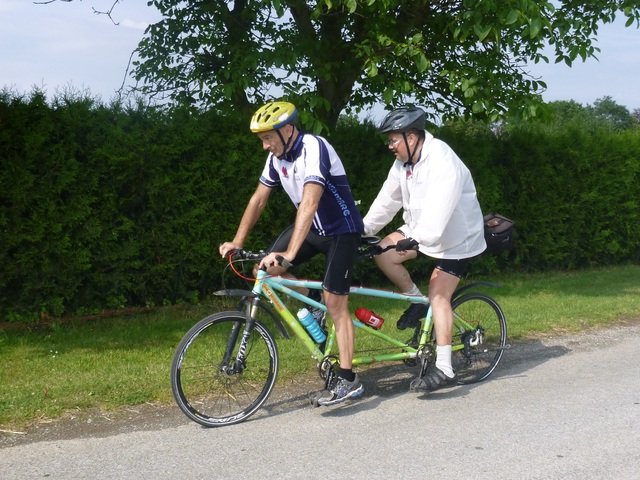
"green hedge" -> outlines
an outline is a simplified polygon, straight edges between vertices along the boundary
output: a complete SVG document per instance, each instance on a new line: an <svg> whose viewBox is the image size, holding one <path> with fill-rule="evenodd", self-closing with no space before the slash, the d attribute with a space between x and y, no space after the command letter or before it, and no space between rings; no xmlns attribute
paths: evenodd
<svg viewBox="0 0 640 480"><path fill-rule="evenodd" d="M0 95L0 320L29 320L68 313L87 313L109 308L194 302L222 286L224 263L217 253L218 243L232 238L247 201L255 188L265 157L259 141L247 131L248 120L209 112L198 114L179 109L170 111L138 105L104 105L84 96L62 95L49 104L39 90L25 97L3 90ZM498 137L487 126L459 123L432 131L452 146L473 172L484 212L498 211L517 221L517 250L474 262L473 273L494 273L504 269L541 270L639 262L640 135L637 129L618 133L602 128L571 126L555 129L540 125L517 126ZM345 118L330 138L344 161L356 197L365 213L387 175L393 159L371 123ZM276 189L246 248L265 248L296 214L284 192ZM372 263L358 265L357 280L371 285L388 283ZM411 266L416 280L423 282L429 277L428 258ZM322 261L318 259L298 274L313 277L322 272ZM385 231L398 227L400 218Z"/></svg>
<svg viewBox="0 0 640 480"><path fill-rule="evenodd" d="M536 270L577 268L639 261L640 257L640 135L636 129L614 134L604 128L589 131L574 126L550 133L532 128L513 130L504 142L503 162L512 175L504 197L513 207L513 214L518 221L519 235L517 265Z"/></svg>

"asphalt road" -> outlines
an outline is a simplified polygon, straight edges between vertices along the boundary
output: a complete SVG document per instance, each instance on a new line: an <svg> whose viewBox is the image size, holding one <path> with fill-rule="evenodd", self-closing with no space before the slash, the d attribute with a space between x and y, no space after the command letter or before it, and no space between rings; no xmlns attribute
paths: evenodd
<svg viewBox="0 0 640 480"><path fill-rule="evenodd" d="M367 390L363 399L330 409L313 409L304 396L318 381L278 386L265 408L244 424L208 430L191 422L172 406L141 406L110 414L96 412L43 426L25 435L0 436L0 479L128 479L254 479L309 478L390 479L395 478L488 479L640 479L640 325L637 321L577 335L547 337L524 344L514 344L490 379L477 385L455 387L426 395L409 393L408 384L414 371L398 365L366 371L362 375Z"/></svg>

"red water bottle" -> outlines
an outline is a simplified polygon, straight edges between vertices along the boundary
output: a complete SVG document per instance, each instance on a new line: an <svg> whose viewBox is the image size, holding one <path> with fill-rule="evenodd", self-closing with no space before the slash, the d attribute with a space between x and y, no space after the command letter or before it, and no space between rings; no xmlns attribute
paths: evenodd
<svg viewBox="0 0 640 480"><path fill-rule="evenodd" d="M384 319L375 313L369 310L362 308L357 308L355 312L356 318L366 325L368 325L377 330L381 328L384 322Z"/></svg>

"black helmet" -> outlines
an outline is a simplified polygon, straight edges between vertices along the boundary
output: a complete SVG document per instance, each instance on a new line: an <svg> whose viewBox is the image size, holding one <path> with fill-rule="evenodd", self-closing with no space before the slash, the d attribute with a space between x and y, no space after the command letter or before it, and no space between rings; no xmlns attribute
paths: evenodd
<svg viewBox="0 0 640 480"><path fill-rule="evenodd" d="M423 130L425 126L425 113L422 109L417 107L403 106L387 114L381 123L379 129L379 133L406 132L413 129L419 130Z"/></svg>

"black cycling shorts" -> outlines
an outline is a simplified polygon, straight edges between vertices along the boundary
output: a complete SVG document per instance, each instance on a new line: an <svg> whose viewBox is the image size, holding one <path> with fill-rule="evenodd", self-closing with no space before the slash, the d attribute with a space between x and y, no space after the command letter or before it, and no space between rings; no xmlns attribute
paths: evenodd
<svg viewBox="0 0 640 480"><path fill-rule="evenodd" d="M461 259L437 259L435 267L436 268L444 272L455 276L459 278L463 278L466 274L470 263L473 257L469 258Z"/></svg>
<svg viewBox="0 0 640 480"><path fill-rule="evenodd" d="M435 268L440 270L451 275L453 275L459 278L463 278L466 274L471 260L476 257L468 257L470 258L456 259L436 259ZM396 230L396 231L406 237L405 233L401 229ZM418 250L418 255L423 256L427 256L419 251Z"/></svg>
<svg viewBox="0 0 640 480"><path fill-rule="evenodd" d="M303 263L320 253L324 253L326 257L323 284L323 288L329 292L338 295L349 295L354 266L356 261L361 240L361 234L346 234L331 236L322 236L310 231L297 254L291 263L295 266ZM285 230L273 243L268 251L283 252L287 250L293 231L293 225Z"/></svg>

